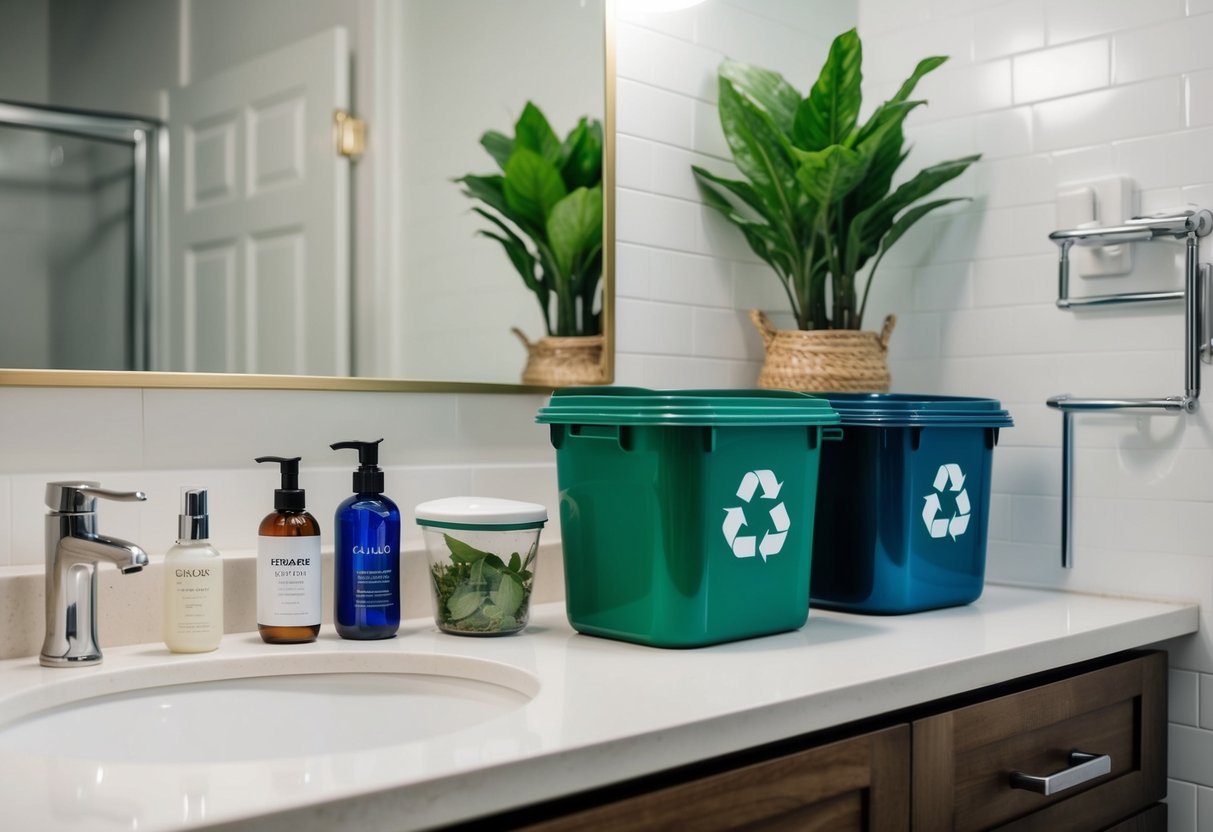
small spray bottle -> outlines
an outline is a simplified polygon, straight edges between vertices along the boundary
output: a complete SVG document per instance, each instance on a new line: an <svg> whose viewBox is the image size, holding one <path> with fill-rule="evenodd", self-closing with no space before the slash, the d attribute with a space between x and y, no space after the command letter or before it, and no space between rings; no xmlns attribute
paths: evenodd
<svg viewBox="0 0 1213 832"><path fill-rule="evenodd" d="M220 553L209 544L208 490L201 488L182 488L177 543L165 554L164 642L171 651L177 653L209 652L217 649L224 631L223 564Z"/></svg>

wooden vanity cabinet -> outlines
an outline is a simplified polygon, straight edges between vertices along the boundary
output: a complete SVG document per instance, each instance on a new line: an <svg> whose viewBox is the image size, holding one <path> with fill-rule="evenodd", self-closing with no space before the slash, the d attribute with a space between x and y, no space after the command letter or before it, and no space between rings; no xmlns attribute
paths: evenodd
<svg viewBox="0 0 1213 832"><path fill-rule="evenodd" d="M836 830L959 832L988 829L1141 832L1164 832L1166 777L1166 653L1139 652L990 688L871 721L850 736L823 741L814 736L730 757L493 818L485 827L533 832L681 831L704 832L739 829L761 832ZM1074 750L1111 759L1089 761L1084 771L1109 771L1047 796L1011 786L1012 771L1044 777L1088 761L1069 759ZM1053 789L1075 778L1072 772L1050 782Z"/></svg>
<svg viewBox="0 0 1213 832"><path fill-rule="evenodd" d="M741 829L765 832L895 832L908 829L909 793L909 725L896 726L789 754L521 827L529 832L655 832L659 830L699 830L706 832Z"/></svg>
<svg viewBox="0 0 1213 832"><path fill-rule="evenodd" d="M912 722L912 800L914 829L965 832L995 828L1012 830L1103 830L1125 821L1127 829L1165 829L1165 809L1132 823L1128 820L1166 796L1166 654L1158 651L1049 683L934 714ZM1011 771L1045 776L1071 768L1071 751L1109 756L1108 773L1048 796L1010 787ZM1162 825L1149 825L1147 821L1160 815Z"/></svg>

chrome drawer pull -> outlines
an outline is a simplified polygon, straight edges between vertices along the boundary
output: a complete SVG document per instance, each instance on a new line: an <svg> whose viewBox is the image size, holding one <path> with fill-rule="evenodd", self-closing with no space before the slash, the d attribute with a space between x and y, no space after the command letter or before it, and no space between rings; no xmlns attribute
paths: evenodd
<svg viewBox="0 0 1213 832"><path fill-rule="evenodd" d="M1110 773L1111 769L1111 759L1109 755L1093 754L1074 750L1069 753L1069 768L1048 776L1032 776L1019 771L1013 771L1010 776L1010 784L1012 788L1028 790L1048 797Z"/></svg>

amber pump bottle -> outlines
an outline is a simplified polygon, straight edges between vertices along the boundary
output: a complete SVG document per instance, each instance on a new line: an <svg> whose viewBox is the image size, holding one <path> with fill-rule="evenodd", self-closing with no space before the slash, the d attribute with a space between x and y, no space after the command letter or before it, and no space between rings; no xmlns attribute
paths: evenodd
<svg viewBox="0 0 1213 832"><path fill-rule="evenodd" d="M304 643L316 640L321 624L321 587L320 528L315 518L305 510L305 491L298 487L298 466L301 458L256 457L258 463L272 462L280 465L281 487L274 492L275 511L264 518L259 527L257 566L257 625L263 641L274 644Z"/></svg>

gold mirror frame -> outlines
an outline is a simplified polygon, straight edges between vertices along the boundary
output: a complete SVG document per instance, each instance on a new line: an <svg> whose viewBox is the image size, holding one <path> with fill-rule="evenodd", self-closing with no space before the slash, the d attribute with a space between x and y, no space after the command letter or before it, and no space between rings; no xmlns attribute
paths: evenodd
<svg viewBox="0 0 1213 832"><path fill-rule="evenodd" d="M319 390L338 391L457 393L546 393L551 388L519 384L356 377L133 371L0 369L0 387L156 388L207 389ZM610 384L614 379L615 355L615 147L615 0L604 0L604 65L603 232L602 327L604 342L601 383Z"/></svg>

